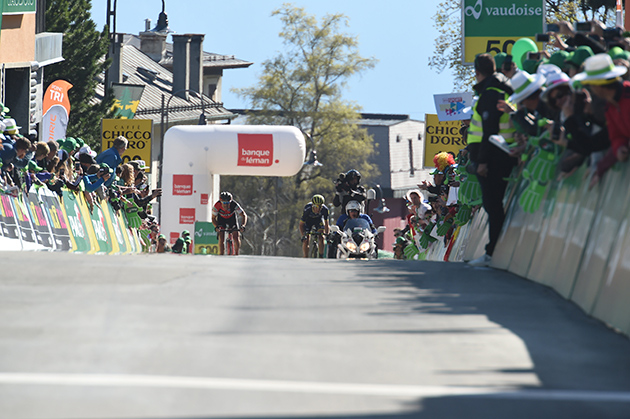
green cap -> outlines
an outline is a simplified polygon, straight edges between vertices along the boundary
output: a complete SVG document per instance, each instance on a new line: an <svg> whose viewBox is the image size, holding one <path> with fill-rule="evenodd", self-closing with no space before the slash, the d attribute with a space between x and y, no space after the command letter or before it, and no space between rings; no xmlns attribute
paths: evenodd
<svg viewBox="0 0 630 419"><path fill-rule="evenodd" d="M85 141L82 139L78 137L75 140L78 146L79 147L83 147L85 145Z"/></svg>
<svg viewBox="0 0 630 419"><path fill-rule="evenodd" d="M190 234L191 233L187 230L183 230L181 235L184 236L189 236Z"/></svg>
<svg viewBox="0 0 630 419"><path fill-rule="evenodd" d="M563 50L559 50L551 55L549 59L547 61L548 64L551 64L555 65L561 69L563 69L566 65L565 61L569 58L570 54L567 52Z"/></svg>
<svg viewBox="0 0 630 419"><path fill-rule="evenodd" d="M113 169L106 163L104 162L100 164L101 169L106 168L110 174L114 173L114 169Z"/></svg>
<svg viewBox="0 0 630 419"><path fill-rule="evenodd" d="M497 53L494 57L494 59L497 70L498 71L501 69L504 62L507 56L507 54L503 52L499 52L501 53Z"/></svg>
<svg viewBox="0 0 630 419"><path fill-rule="evenodd" d="M535 60L525 59L527 60L523 60L522 64L523 70L530 74L536 74L538 66L541 64L541 60Z"/></svg>
<svg viewBox="0 0 630 419"><path fill-rule="evenodd" d="M157 236L158 240L161 239L166 239L166 236L163 234L161 234Z"/></svg>
<svg viewBox="0 0 630 419"><path fill-rule="evenodd" d="M613 61L619 59L629 60L630 58L630 53L617 46L614 46L608 53L611 58Z"/></svg>
<svg viewBox="0 0 630 419"><path fill-rule="evenodd" d="M27 170L33 171L35 172L39 172L43 170L35 161L31 160L29 160L27 166Z"/></svg>
<svg viewBox="0 0 630 419"><path fill-rule="evenodd" d="M591 48L587 46L580 46L571 53L566 62L578 68L581 66L586 59L594 55L594 54Z"/></svg>
<svg viewBox="0 0 630 419"><path fill-rule="evenodd" d="M62 149L68 152L69 153L71 153L78 148L78 147L77 143L75 139L71 137L68 137L65 139L56 140L59 145L60 149Z"/></svg>

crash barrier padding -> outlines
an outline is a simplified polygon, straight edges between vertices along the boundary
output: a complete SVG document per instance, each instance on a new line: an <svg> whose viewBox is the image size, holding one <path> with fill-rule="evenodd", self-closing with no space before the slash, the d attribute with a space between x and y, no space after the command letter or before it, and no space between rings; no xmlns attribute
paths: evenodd
<svg viewBox="0 0 630 419"><path fill-rule="evenodd" d="M625 334L630 336L630 190L627 186L630 182L630 164L619 164L608 172L597 186L589 188L590 177L586 168L582 167L569 178L559 181L552 181L546 190L540 207L532 213L525 212L518 203L520 195L526 187L525 181L513 184L506 195L506 219L500 239L493 255L492 265L553 288L564 297L575 302L586 312ZM487 216L481 208L468 224L461 227L449 259L453 261L471 260L484 254L484 247L487 241ZM427 260L442 260L444 247L439 240L426 252Z"/></svg>
<svg viewBox="0 0 630 419"><path fill-rule="evenodd" d="M141 253L142 249L137 230L128 228L126 219L121 211L115 212L107 200L96 199L90 209L83 194L64 189L62 198L47 188L32 186L28 194L21 192L18 196L0 195L0 250L29 250L62 251L93 254Z"/></svg>

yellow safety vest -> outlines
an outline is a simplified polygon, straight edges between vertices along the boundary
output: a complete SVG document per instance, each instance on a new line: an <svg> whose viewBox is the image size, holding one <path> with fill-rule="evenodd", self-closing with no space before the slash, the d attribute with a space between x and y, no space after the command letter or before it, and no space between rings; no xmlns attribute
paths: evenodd
<svg viewBox="0 0 630 419"><path fill-rule="evenodd" d="M482 118L477 109L478 101L473 108L473 114L470 125L468 129L467 144L479 143L482 141L483 133L482 122ZM498 134L502 135L506 142L510 143L514 142L514 134L516 131L511 121L509 114L503 112L499 122L499 130ZM504 94L506 102L509 96L510 95L495 87L490 87L486 90L495 90Z"/></svg>

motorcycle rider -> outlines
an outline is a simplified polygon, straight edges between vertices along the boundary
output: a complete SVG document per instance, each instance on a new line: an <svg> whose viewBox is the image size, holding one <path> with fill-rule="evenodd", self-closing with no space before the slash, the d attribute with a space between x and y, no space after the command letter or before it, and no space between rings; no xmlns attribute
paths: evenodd
<svg viewBox="0 0 630 419"><path fill-rule="evenodd" d="M247 215L240 205L234 200L230 192L225 191L220 193L220 200L215 203L212 210L212 221L218 233L219 247L219 254L224 255L225 250L224 246L225 230L234 229L232 233L232 238L234 245L234 254L238 256L241 243L240 236L240 232L244 231L248 219ZM237 215L240 220L240 224L237 220Z"/></svg>
<svg viewBox="0 0 630 419"><path fill-rule="evenodd" d="M302 237L302 247L304 259L308 257L309 245L308 235L310 231L318 231L322 233L319 237L319 257L324 258L324 234L328 235L330 230L329 221L329 211L327 207L324 203L324 196L317 194L312 197L312 200L304 208L303 214L299 224L299 230Z"/></svg>
<svg viewBox="0 0 630 419"><path fill-rule="evenodd" d="M377 229L376 229L372 220L367 214L361 213L361 206L359 202L355 201L349 201L346 206L347 214L342 215L338 220L336 224L342 231L349 219L362 218L368 222L372 233L375 234L377 233Z"/></svg>

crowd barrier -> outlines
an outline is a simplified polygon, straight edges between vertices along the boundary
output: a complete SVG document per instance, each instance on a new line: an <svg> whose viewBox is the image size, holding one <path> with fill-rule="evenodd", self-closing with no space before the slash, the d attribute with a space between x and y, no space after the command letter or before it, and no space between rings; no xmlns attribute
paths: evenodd
<svg viewBox="0 0 630 419"><path fill-rule="evenodd" d="M493 255L492 266L551 287L564 297L573 301L589 314L625 334L630 336L630 190L628 186L630 178L630 165L624 164L608 172L598 186L590 189L587 173L584 167L565 180L552 182L547 188L540 208L533 213L527 213L519 206L517 198L524 188L523 182L516 184L514 194L509 189L506 196L514 196L507 204L506 219L501 237ZM483 255L487 237L487 216L481 209L468 224L460 227L448 260L453 261L470 260ZM437 242L427 251L426 260L444 260L446 249L441 242Z"/></svg>
<svg viewBox="0 0 630 419"><path fill-rule="evenodd" d="M83 194L64 189L61 197L44 187L32 187L28 194L23 192L17 196L7 195L0 195L0 250L31 250L75 252L93 254L105 254L138 253L143 251L137 230L128 228L127 222L122 213L114 211L107 200L97 200L90 210Z"/></svg>

